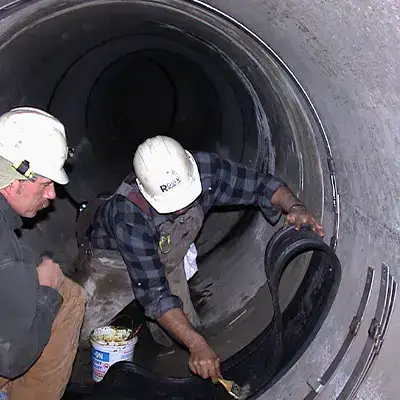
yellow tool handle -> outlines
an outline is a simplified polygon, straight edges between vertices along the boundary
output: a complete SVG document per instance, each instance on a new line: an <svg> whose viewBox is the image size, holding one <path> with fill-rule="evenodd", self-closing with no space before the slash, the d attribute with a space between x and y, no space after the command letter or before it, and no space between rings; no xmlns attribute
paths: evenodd
<svg viewBox="0 0 400 400"><path fill-rule="evenodd" d="M231 381L220 378L218 378L218 382L222 384L228 392L230 392L232 388L233 384L233 382Z"/></svg>

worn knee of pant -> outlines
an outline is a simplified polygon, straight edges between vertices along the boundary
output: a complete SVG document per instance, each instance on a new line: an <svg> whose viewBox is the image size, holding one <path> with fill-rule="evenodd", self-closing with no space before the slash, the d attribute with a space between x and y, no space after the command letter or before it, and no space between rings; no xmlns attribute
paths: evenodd
<svg viewBox="0 0 400 400"><path fill-rule="evenodd" d="M71 280L66 278L59 291L59 292L63 298L62 308L68 307L73 309L73 311L78 315L82 315L83 317L85 306L85 294L83 288L79 285Z"/></svg>
<svg viewBox="0 0 400 400"><path fill-rule="evenodd" d="M50 338L41 355L34 365L22 376L12 381L9 392L11 400L29 399L36 400L55 400L61 398L69 379L78 344L78 339L84 313L85 305L85 300L83 290L79 285L66 278L58 291L63 298L63 303L53 323Z"/></svg>
<svg viewBox="0 0 400 400"><path fill-rule="evenodd" d="M75 321L71 321L76 325L76 330L69 332L74 340L78 340L80 331L81 329L85 311L85 294L83 288L74 282L67 279L63 286L65 287L59 292L63 297L63 307L66 310L65 315L63 312L64 319L72 319ZM53 325L53 330L58 328Z"/></svg>

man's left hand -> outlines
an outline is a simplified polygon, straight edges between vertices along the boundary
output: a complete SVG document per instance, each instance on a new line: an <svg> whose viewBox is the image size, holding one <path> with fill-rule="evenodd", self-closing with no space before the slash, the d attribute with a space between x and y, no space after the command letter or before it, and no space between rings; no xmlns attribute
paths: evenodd
<svg viewBox="0 0 400 400"><path fill-rule="evenodd" d="M285 226L293 224L296 230L300 230L303 225L308 225L313 231L317 232L320 236L324 236L323 226L317 221L313 214L308 211L305 207L293 207L290 212L286 215L284 223Z"/></svg>

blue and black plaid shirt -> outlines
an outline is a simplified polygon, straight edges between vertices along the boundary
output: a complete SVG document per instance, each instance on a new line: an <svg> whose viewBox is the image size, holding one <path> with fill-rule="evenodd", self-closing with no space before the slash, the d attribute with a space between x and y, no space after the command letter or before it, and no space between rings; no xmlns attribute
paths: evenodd
<svg viewBox="0 0 400 400"><path fill-rule="evenodd" d="M165 273L164 266L161 262L158 253L158 246L160 235L157 228L167 220L177 218L174 214L165 215L159 214L150 206L151 216L148 215L136 205L121 195L116 194L96 211L92 225L91 240L93 247L114 250L118 250L126 263L136 298L144 307L146 315L152 318L157 319L171 309L182 307L180 299L171 293ZM214 154L201 152L193 154L199 170L202 183L202 192L198 201L205 215L213 205L255 205L260 207L269 222L274 223L280 218L280 209L271 204L272 197L276 190L285 184L271 174L264 174L227 160L221 158ZM133 187L137 183L131 183Z"/></svg>

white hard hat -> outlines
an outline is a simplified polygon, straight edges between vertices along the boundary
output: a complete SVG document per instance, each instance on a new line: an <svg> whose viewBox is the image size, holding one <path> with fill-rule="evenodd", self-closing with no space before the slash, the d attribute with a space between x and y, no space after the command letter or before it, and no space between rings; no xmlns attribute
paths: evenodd
<svg viewBox="0 0 400 400"><path fill-rule="evenodd" d="M134 157L133 164L137 179L138 186L140 191L145 198L160 214L171 213L183 209L195 201L202 191L202 187L199 173L197 165L192 155L187 151L174 139L164 136L157 136L147 140L138 147Z"/></svg>
<svg viewBox="0 0 400 400"><path fill-rule="evenodd" d="M0 188L5 187L17 179L34 179L35 175L39 175L61 184L68 184L68 178L63 168L68 152L64 125L57 119L51 115L41 110L27 107L20 107L12 110L0 116Z"/></svg>

